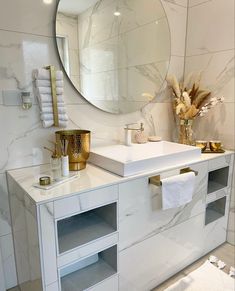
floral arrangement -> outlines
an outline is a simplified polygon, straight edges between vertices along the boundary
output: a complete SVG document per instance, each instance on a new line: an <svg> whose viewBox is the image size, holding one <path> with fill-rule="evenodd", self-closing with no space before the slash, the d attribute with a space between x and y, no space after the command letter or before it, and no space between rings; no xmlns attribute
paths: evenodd
<svg viewBox="0 0 235 291"><path fill-rule="evenodd" d="M205 89L200 88L200 84L201 74L191 73L185 82L178 82L174 75L168 76L167 79L168 84L172 89L174 97L174 102L173 104L176 115L178 115L180 119L188 120L193 119L198 116L203 116L212 108L216 105L224 102L224 97L212 97L211 92Z"/></svg>

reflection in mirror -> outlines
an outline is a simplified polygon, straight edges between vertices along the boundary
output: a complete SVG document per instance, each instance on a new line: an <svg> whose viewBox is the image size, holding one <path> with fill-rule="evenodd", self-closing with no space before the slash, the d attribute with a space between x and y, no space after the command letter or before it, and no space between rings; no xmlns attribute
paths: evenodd
<svg viewBox="0 0 235 291"><path fill-rule="evenodd" d="M165 79L169 65L170 53L170 36L168 22L160 0L59 0L56 19L56 34L57 46L61 61L68 76L75 87L80 93L85 98L93 105L105 111L112 113L127 113L139 110L150 101L146 92L154 96L160 89Z"/></svg>

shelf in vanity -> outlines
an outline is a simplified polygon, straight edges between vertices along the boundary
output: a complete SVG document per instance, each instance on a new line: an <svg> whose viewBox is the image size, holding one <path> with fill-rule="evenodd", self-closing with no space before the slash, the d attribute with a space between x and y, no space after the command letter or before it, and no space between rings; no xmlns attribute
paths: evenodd
<svg viewBox="0 0 235 291"><path fill-rule="evenodd" d="M162 271L162 265L169 265L164 253L159 264L159 249L155 257L150 255L156 251L155 239L167 253L174 249L174 244L165 244L162 233L157 233L153 237L144 239L137 245L129 241L129 237L134 237L133 240L144 237L145 233L150 231L154 211L159 211L148 206L153 205L152 195L148 188L148 177L181 168L186 167L180 164L160 171L143 173L132 177L121 178L89 164L86 170L82 171L79 181L71 182L50 191L45 196L37 189L30 190L33 183L37 177L47 171L47 166L40 167L19 170L11 171L10 176L10 184L11 209L18 211L12 211L14 222L18 217L20 203L29 197L33 203L38 215L35 218L35 240L38 240L40 259L36 262L42 272L41 279L44 291L70 291L77 290L102 291L106 290L113 291L128 290L138 282L138 288L142 290L157 276L163 278L170 276L168 267ZM227 167L232 168L232 155L228 153L215 158L211 156L186 166L198 167L199 172L197 197L193 202L201 201L201 206L192 210L193 216L189 215L187 207L183 212L184 220L172 224L167 230L175 243L175 237L174 233L180 237L186 233L184 228L180 234L177 228L184 224L190 229L197 228L197 234L191 244L193 248L194 260L224 242L226 238L226 231L230 184L230 173L227 183L221 181L218 174L209 174L208 171L213 172ZM159 230L164 224L164 214L169 220L168 213L159 212ZM140 211L136 211L136 215L128 216L129 210L136 209L136 200L140 206ZM148 269L152 261L157 266L153 275ZM27 264L17 270L22 276L29 266ZM132 246L123 252L117 252L127 243ZM24 213L28 213L27 203L22 205ZM183 261L180 255L174 263L176 265ZM152 258L143 265L143 260L148 256ZM25 241L28 242L28 230L26 226L25 231L26 237ZM209 177L209 186L207 194L206 177ZM102 216L98 211L101 207L106 214ZM21 199L15 201L16 190ZM17 229L14 229L15 240L19 239L17 235ZM20 254L15 258L22 263ZM142 254L143 259L139 255L132 258L135 253ZM150 239L154 241L153 245L149 245ZM214 183L219 183L218 187L214 187ZM156 286L151 284L148 290ZM205 211L207 216L205 228ZM146 219L146 225L141 223ZM139 198L135 195L139 191ZM143 277L138 274L147 274ZM22 177L28 177L22 181ZM132 230L136 236L132 236ZM142 281L138 281L139 276Z"/></svg>
<svg viewBox="0 0 235 291"><path fill-rule="evenodd" d="M206 210L205 223L206 225L210 223L219 219L225 215L226 205L226 203L227 197L224 197L217 200L207 204Z"/></svg>
<svg viewBox="0 0 235 291"><path fill-rule="evenodd" d="M58 252L60 254L61 254L103 237L111 234L117 231L117 202L110 204L77 214L57 221Z"/></svg>
<svg viewBox="0 0 235 291"><path fill-rule="evenodd" d="M207 193L210 194L217 191L227 187L228 183L229 168L228 166L226 167L220 168L209 172L208 175L208 188Z"/></svg>
<svg viewBox="0 0 235 291"><path fill-rule="evenodd" d="M206 201L207 201L205 217L205 225L207 225L225 216L227 197L226 198L227 192L228 181L229 173L229 165L224 167L219 168L209 171L208 176L208 181L207 196Z"/></svg>
<svg viewBox="0 0 235 291"><path fill-rule="evenodd" d="M116 274L117 274L117 244L111 247L91 256L63 268L59 269L60 277L61 291L80 291L85 290L100 283ZM114 277L114 282L116 279Z"/></svg>

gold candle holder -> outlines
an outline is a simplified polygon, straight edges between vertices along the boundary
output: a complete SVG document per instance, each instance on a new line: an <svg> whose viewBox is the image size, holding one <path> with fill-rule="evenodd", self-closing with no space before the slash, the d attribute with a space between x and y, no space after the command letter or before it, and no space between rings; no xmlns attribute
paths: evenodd
<svg viewBox="0 0 235 291"><path fill-rule="evenodd" d="M201 152L204 152L206 150L208 142L207 144L207 141L201 140L196 140L196 146L200 148L201 148Z"/></svg>
<svg viewBox="0 0 235 291"><path fill-rule="evenodd" d="M220 151L222 149L222 145L220 140L213 140L215 141L211 140L213 141L209 141L209 146L211 151L216 152Z"/></svg>

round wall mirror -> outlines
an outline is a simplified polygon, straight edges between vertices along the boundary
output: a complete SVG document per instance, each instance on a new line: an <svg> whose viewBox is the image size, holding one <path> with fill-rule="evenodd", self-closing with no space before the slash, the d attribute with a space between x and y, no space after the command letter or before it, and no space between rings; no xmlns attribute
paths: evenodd
<svg viewBox="0 0 235 291"><path fill-rule="evenodd" d="M116 114L123 114L139 110L151 100L151 95L155 96L160 89L165 79L168 69L170 57L170 36L169 27L166 15L160 0L59 0L56 17L56 39L59 55L65 71L74 86L85 99L95 106L104 111Z"/></svg>

